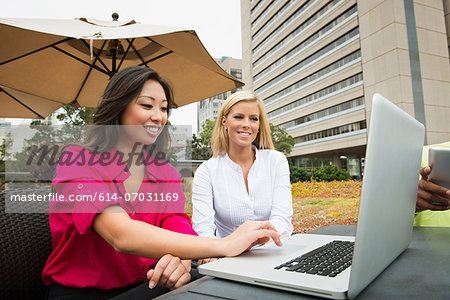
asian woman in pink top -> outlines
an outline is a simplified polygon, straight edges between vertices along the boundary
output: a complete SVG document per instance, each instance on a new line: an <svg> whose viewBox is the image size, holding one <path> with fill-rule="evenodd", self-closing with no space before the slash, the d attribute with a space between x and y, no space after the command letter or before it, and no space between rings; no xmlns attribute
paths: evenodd
<svg viewBox="0 0 450 300"><path fill-rule="evenodd" d="M49 219L54 249L47 262L42 275L44 283L49 285L48 299L108 299L112 297L135 298L142 297L147 299L183 285L191 280L190 259L238 255L252 246L273 239L277 245L281 245L278 233L268 221L246 222L230 235L222 239L199 237L192 228L189 217L183 212L185 199L181 189L179 173L159 155L167 152L169 134L166 125L173 98L169 84L151 69L142 67L129 67L114 75L107 86L94 116L94 125L88 132L86 141L81 145L68 147L60 158L53 183L58 195L62 195L65 201L51 201Z"/></svg>

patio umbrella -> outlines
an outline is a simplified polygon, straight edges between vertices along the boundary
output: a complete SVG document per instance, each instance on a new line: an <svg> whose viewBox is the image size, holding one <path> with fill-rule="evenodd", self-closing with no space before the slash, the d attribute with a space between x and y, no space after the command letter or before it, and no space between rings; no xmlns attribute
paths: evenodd
<svg viewBox="0 0 450 300"><path fill-rule="evenodd" d="M175 108L216 95L243 85L244 84L224 71L209 54L193 30L176 29L168 27L142 24L134 21L118 22L116 13L113 21L102 21L85 18L70 20L44 19L0 19L0 117L43 118L60 107L70 104L86 107L95 107L107 82L114 73L123 68L134 65L148 66L170 81L174 91Z"/></svg>

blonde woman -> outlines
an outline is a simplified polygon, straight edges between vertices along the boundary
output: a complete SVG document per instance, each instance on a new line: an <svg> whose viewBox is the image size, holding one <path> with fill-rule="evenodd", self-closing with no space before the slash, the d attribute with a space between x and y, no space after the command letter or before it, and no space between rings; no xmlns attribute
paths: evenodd
<svg viewBox="0 0 450 300"><path fill-rule="evenodd" d="M274 150L269 124L262 100L254 92L246 91L241 91L233 94L226 99L220 111L213 131L212 138L213 157L201 165L195 173L193 185L193 222L194 230L201 236L222 238L229 235L247 220L268 220L281 235L291 235L293 227L291 223L292 213L292 201L288 162L283 154Z"/></svg>

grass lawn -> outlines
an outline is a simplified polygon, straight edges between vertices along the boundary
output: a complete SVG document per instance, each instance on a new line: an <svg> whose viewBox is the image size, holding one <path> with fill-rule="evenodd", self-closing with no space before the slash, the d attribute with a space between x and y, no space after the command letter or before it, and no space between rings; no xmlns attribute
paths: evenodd
<svg viewBox="0 0 450 300"><path fill-rule="evenodd" d="M292 221L294 228L294 232L306 232L328 225L339 224L352 225L356 224L358 215L359 198L301 198L297 197L293 199L293 210L294 212Z"/></svg>
<svg viewBox="0 0 450 300"><path fill-rule="evenodd" d="M347 181L319 182L313 181L311 182L300 182L292 184L293 208L293 217L292 221L294 228L294 232L307 232L323 226L336 224L349 225L353 225L357 223L359 203L362 182L356 181Z"/></svg>
<svg viewBox="0 0 450 300"><path fill-rule="evenodd" d="M313 182L300 182L292 184L293 210L293 217L292 221L294 228L294 232L307 232L323 226L336 224L349 225L353 225L357 223L359 202L362 182L356 181L328 182ZM192 214L191 193L185 193L186 197L186 202L185 211L190 217Z"/></svg>

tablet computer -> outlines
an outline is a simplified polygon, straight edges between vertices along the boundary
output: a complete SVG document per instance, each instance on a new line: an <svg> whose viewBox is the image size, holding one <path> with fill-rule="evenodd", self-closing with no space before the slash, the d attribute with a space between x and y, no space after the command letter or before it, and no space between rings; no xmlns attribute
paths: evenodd
<svg viewBox="0 0 450 300"><path fill-rule="evenodd" d="M444 187L450 190L450 148L433 148L433 147L429 149L429 164L432 169L429 175L428 179L432 182Z"/></svg>

